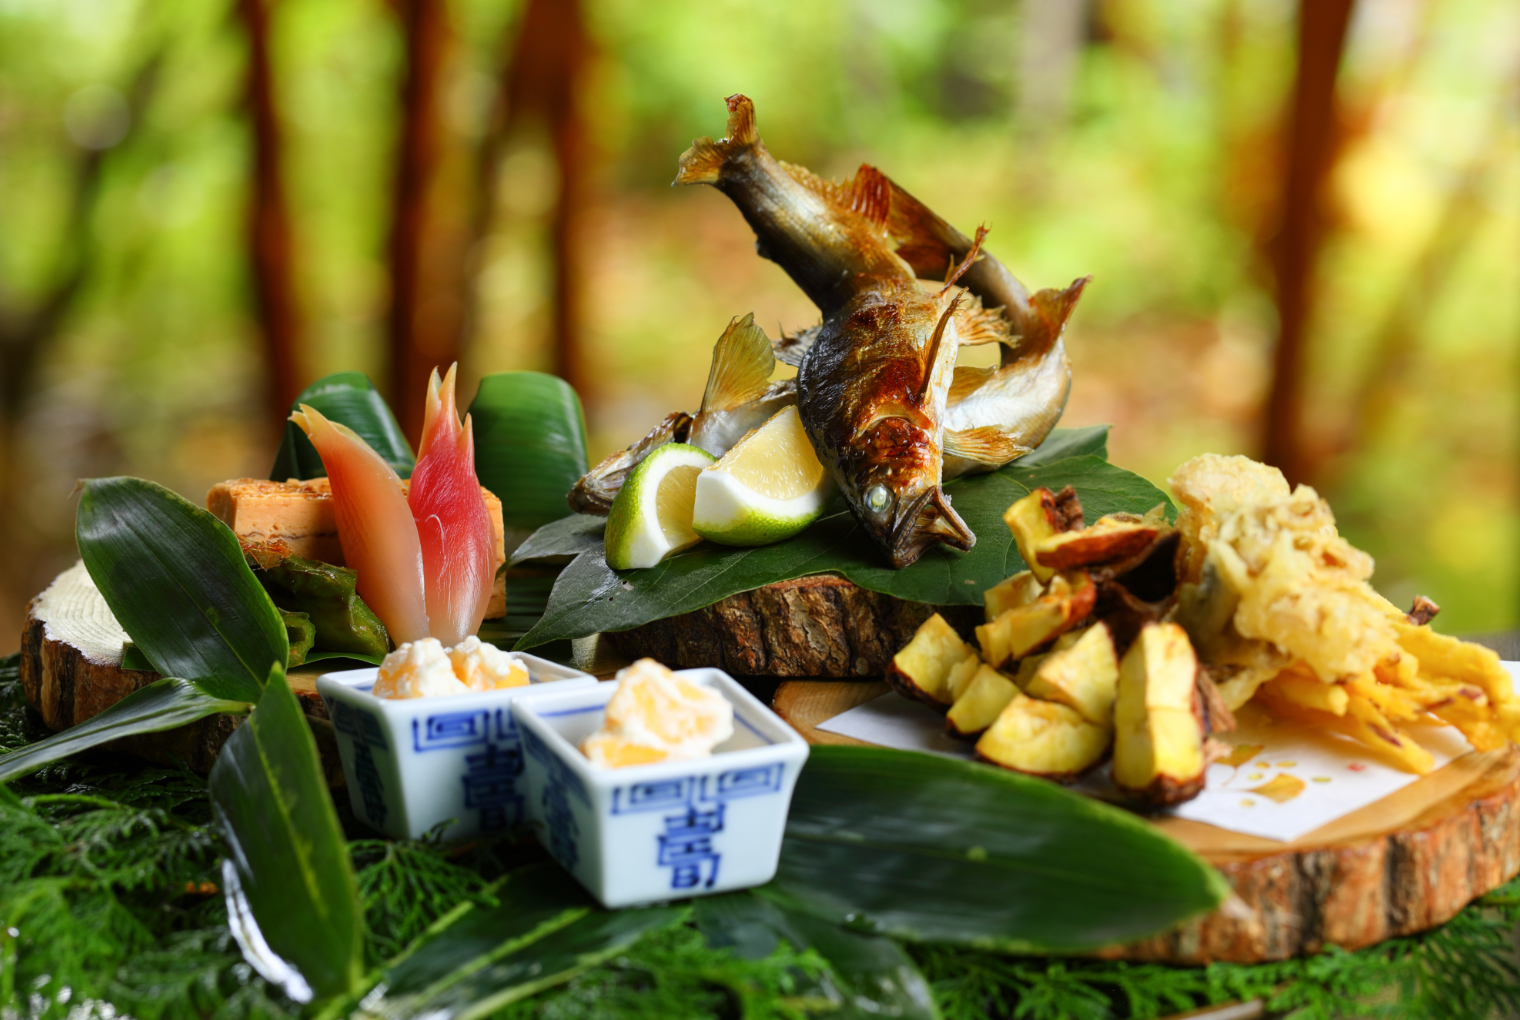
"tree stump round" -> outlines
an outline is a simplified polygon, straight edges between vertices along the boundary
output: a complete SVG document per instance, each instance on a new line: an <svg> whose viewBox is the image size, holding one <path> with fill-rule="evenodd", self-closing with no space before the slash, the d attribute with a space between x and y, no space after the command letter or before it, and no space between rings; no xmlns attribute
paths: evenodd
<svg viewBox="0 0 1520 1020"><path fill-rule="evenodd" d="M128 639L81 561L63 573L29 604L21 648L20 677L27 700L51 730L62 730L90 718L161 677L157 672L122 668L124 649ZM242 720L241 716L216 715L173 729L118 739L104 746L164 765L182 764L203 775L209 772L221 747ZM313 728L327 783L335 789L344 786L344 776L326 710L314 687L319 668L291 669L287 678Z"/></svg>
<svg viewBox="0 0 1520 1020"><path fill-rule="evenodd" d="M980 623L980 607L939 607L903 600L864 589L836 575L818 575L777 583L728 597L706 608L604 636L620 653L632 658L648 656L675 668L716 667L738 676L852 678L883 675L892 658L911 638L919 626L938 609L957 627Z"/></svg>

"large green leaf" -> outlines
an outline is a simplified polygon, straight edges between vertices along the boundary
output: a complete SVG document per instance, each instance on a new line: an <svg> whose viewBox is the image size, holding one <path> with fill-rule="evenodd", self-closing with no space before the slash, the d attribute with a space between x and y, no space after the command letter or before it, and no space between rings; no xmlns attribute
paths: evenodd
<svg viewBox="0 0 1520 1020"><path fill-rule="evenodd" d="M120 737L160 731L191 723L217 713L245 713L252 707L244 701L222 699L206 691L196 682L173 678L163 678L137 691L87 720L42 740L0 757L0 783L34 771L44 765Z"/></svg>
<svg viewBox="0 0 1520 1020"><path fill-rule="evenodd" d="M140 478L120 477L85 480L76 518L76 536L81 557L113 614L156 671L166 676L193 679L209 696L237 701L255 702L271 663L285 664L289 653L286 628L272 601L249 569L235 535L214 516L163 487Z"/></svg>
<svg viewBox="0 0 1520 1020"><path fill-rule="evenodd" d="M300 1001L352 992L361 978L362 914L345 840L324 780L315 741L280 666L273 667L251 718L234 732L220 752L209 779L209 791L231 854L222 867L231 925L249 963Z"/></svg>
<svg viewBox="0 0 1520 1020"><path fill-rule="evenodd" d="M523 649L556 639L629 629L651 621L700 609L727 596L779 581L826 572L838 574L863 587L902 599L939 605L981 604L984 591L1024 566L1002 517L1008 506L1036 487L1075 485L1089 520L1116 511L1144 512L1167 501L1166 495L1142 477L1109 464L1099 456L1087 454L1045 463L1016 462L996 472L953 481L945 487L960 514L977 535L977 545L967 554L936 547L907 569L892 570L840 500L815 524L791 540L758 548L734 548L705 543L645 570L614 571L607 566L593 518L577 516L550 525L530 540L514 559L569 554L576 556L559 576L542 619L516 646Z"/></svg>
<svg viewBox="0 0 1520 1020"><path fill-rule="evenodd" d="M895 1017L904 1020L934 1020L939 1016L927 981L904 950L890 938L853 931L809 915L792 910L746 891L698 899L693 902L693 918L712 948L728 948L744 959L761 959L775 950L779 939L785 939L798 949L812 948L828 962L835 987L830 997L839 1000L840 1008L827 1014L837 1020L860 1020L877 1017Z"/></svg>
<svg viewBox="0 0 1520 1020"><path fill-rule="evenodd" d="M325 416L354 430L404 478L408 478L415 464L415 457L391 410L367 376L359 372L341 372L319 379L302 392L290 406L293 413L302 404L313 406ZM272 481L325 477L327 473L317 452L300 428L293 423L286 422L280 446L270 474Z"/></svg>
<svg viewBox="0 0 1520 1020"><path fill-rule="evenodd" d="M1224 879L1207 864L1139 818L1044 781L968 762L890 749L814 746L794 793L777 878L761 892L792 908L832 922L911 940L941 941L1021 952L1084 952L1150 935L1217 906L1229 891Z"/></svg>
<svg viewBox="0 0 1520 1020"><path fill-rule="evenodd" d="M474 905L440 923L383 975L383 994L367 996L359 1015L392 1018L429 1017L438 1020L467 1020L487 1014L563 981L623 950L649 930L676 922L685 912L685 907L660 907L611 911L601 909L565 872L550 864L519 870L494 891L496 906Z"/></svg>
<svg viewBox="0 0 1520 1020"><path fill-rule="evenodd" d="M582 406L573 388L563 380L543 373L520 371L486 375L469 410L473 423L476 470L480 483L501 499L505 527L530 531L565 515L567 492L588 469Z"/></svg>

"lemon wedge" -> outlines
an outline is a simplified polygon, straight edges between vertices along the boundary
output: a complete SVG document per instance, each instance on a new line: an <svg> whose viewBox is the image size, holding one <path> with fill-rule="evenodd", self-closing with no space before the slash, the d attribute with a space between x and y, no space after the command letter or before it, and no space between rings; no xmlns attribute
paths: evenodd
<svg viewBox="0 0 1520 1020"><path fill-rule="evenodd" d="M697 476L692 526L696 533L720 544L752 547L777 542L797 534L822 515L834 495L835 483L817 457L794 405L783 408L760 427L743 438L719 460Z"/></svg>
<svg viewBox="0 0 1520 1020"><path fill-rule="evenodd" d="M702 539L692 528L692 515L697 479L701 470L715 461L712 455L699 448L685 444L669 443L656 448L630 472L610 508L605 534L606 562L615 569L652 567L670 555L695 545Z"/></svg>

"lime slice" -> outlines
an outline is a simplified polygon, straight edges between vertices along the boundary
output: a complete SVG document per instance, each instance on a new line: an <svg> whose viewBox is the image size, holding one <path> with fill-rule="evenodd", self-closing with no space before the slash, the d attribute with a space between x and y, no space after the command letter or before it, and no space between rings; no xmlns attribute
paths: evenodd
<svg viewBox="0 0 1520 1020"><path fill-rule="evenodd" d="M698 475L692 526L698 535L726 545L750 546L774 543L797 534L823 514L835 491L835 484L819 460L801 422L796 406L787 406L737 443L726 455Z"/></svg>
<svg viewBox="0 0 1520 1020"><path fill-rule="evenodd" d="M667 556L695 545L701 538L692 528L692 513L697 479L701 470L715 461L705 450L687 444L669 443L656 448L630 472L612 504L605 533L606 561L615 570L655 566Z"/></svg>

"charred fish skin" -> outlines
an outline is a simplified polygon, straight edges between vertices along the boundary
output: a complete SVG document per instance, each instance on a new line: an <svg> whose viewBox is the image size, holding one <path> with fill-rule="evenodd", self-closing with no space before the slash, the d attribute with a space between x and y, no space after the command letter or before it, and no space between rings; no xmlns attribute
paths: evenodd
<svg viewBox="0 0 1520 1020"><path fill-rule="evenodd" d="M907 566L938 541L966 551L976 537L951 509L940 488L942 459L940 419L952 380L955 350L952 319L956 299L927 295L911 283L863 291L837 314L827 318L797 373L799 412L815 446L865 530L896 568Z"/></svg>

